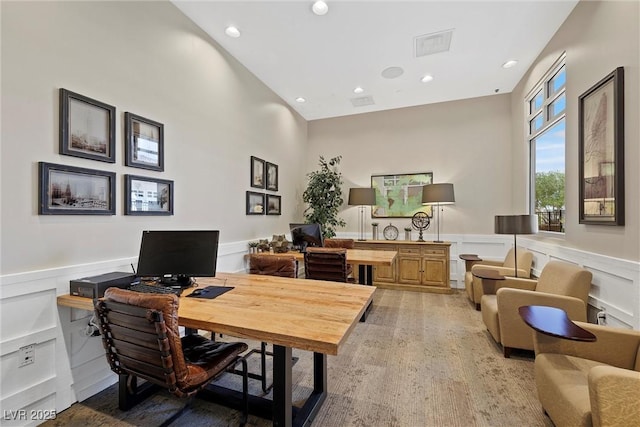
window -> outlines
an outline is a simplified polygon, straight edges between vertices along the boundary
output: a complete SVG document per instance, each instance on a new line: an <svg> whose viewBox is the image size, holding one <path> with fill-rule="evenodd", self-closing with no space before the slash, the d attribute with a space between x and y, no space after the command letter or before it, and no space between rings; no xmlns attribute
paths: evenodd
<svg viewBox="0 0 640 427"><path fill-rule="evenodd" d="M530 150L530 208L532 212L538 215L539 229L544 231L557 232L564 232L565 218L565 151L566 77L565 56L564 53L535 88L530 93L526 100L528 138Z"/></svg>

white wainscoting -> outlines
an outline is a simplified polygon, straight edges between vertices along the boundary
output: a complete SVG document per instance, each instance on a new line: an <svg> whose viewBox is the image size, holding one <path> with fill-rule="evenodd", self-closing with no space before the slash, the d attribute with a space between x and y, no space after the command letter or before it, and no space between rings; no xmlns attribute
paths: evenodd
<svg viewBox="0 0 640 427"><path fill-rule="evenodd" d="M116 377L108 367L99 337L87 337L85 331L92 312L56 306L56 296L69 293L69 280L114 271L131 271L130 263L137 263L134 257L101 262L0 276L0 364L2 382L0 405L5 415L1 425L38 425L42 420L11 420L6 415L13 411L25 410L62 411L77 401L82 401L116 382ZM577 264L592 271L594 276L590 302L593 306L606 311L608 325L640 329L640 263L585 252L519 236L518 245L534 252L534 272L537 276L548 260L556 259ZM511 236L489 235L442 235L443 240L451 241L451 286L460 289L464 287L464 263L457 255L464 253L475 253L486 259L503 259L513 242ZM244 256L247 252L247 241L220 244L217 271L244 272L246 264ZM19 368L19 348L35 343L35 363ZM356 238L356 234L344 233L340 237Z"/></svg>

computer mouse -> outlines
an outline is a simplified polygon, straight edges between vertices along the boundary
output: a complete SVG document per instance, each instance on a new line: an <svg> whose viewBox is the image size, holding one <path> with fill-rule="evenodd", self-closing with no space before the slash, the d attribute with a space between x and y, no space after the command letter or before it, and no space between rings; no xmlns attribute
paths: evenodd
<svg viewBox="0 0 640 427"><path fill-rule="evenodd" d="M196 296L197 296L202 294L202 290L200 289L196 289L190 294Z"/></svg>

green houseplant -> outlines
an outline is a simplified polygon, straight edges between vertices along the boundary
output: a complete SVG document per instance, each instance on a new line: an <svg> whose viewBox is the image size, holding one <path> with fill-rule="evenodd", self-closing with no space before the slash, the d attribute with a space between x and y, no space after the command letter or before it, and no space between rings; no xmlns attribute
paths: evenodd
<svg viewBox="0 0 640 427"><path fill-rule="evenodd" d="M342 176L337 167L341 161L341 156L334 157L327 161L321 155L319 161L320 169L307 174L309 182L306 189L303 194L303 201L308 204L304 212L305 219L307 223L320 223L325 239L336 236L335 228L347 225L343 220L338 217L338 212L344 201L342 197Z"/></svg>

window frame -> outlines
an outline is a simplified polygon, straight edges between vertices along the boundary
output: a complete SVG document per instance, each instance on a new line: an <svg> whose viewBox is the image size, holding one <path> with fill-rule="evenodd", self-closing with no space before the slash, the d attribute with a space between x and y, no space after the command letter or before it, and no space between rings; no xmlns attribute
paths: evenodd
<svg viewBox="0 0 640 427"><path fill-rule="evenodd" d="M566 122L567 100L566 93L567 83L566 52L563 52L543 76L533 87L527 94L524 100L525 112L525 119L526 141L528 145L529 155L529 210L530 214L536 214L535 174L536 170L536 149L535 140L561 121L564 120L566 129ZM563 96L565 96L565 109L560 113L551 117L549 113L552 104ZM552 81L564 68L565 75L564 84L555 92L551 94L550 86ZM533 120L541 114L543 118L542 126L533 131ZM543 97L542 105L539 108L534 110L534 100L542 91ZM549 233L553 233L553 235L564 235L565 230L559 232L543 230L540 232ZM566 133L565 135L565 179L566 177ZM566 219L566 186L565 188L565 221Z"/></svg>

